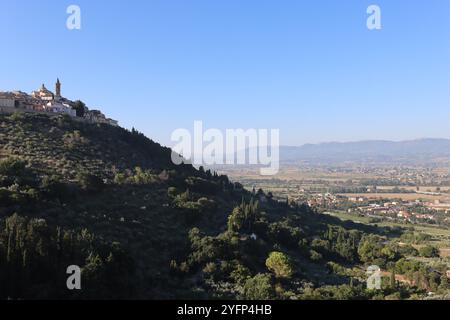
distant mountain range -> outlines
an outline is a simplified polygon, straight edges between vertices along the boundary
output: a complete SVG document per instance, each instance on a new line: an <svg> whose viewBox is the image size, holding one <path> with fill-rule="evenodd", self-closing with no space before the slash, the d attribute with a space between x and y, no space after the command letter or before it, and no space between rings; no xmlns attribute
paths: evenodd
<svg viewBox="0 0 450 320"><path fill-rule="evenodd" d="M429 162L439 160L450 160L450 140L446 139L416 139L418 140L402 141L398 142L378 140L340 143L335 142L316 144L307 144L298 147L284 146L280 147L280 156L281 162L287 163L300 162L332 163L349 161L352 162L358 161L381 162L400 162L404 163L419 162Z"/></svg>

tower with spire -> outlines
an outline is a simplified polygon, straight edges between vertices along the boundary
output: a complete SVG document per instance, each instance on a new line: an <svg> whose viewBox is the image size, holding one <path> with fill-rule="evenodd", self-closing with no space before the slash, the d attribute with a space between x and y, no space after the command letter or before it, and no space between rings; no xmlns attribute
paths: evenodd
<svg viewBox="0 0 450 320"><path fill-rule="evenodd" d="M55 85L55 99L58 100L61 98L61 84L59 78L57 78L57 81Z"/></svg>

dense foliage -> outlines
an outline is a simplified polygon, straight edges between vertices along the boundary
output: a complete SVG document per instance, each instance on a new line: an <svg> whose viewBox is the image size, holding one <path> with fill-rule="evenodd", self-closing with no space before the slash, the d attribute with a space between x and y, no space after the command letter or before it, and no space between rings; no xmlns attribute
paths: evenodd
<svg viewBox="0 0 450 320"><path fill-rule="evenodd" d="M176 166L171 162L171 151L153 142L135 130L130 131L105 125L96 125L75 121L67 117L25 114L0 115L0 299L25 299L48 298L74 299L183 298L284 299L355 299L406 298L421 294L427 289L444 290L448 286L439 270L431 272L419 262L404 260L404 254L413 252L414 248L400 246L387 240L394 232L390 229L370 227L319 214L307 206L274 201L265 191L249 192L226 177L202 168L198 170L187 164ZM376 263L385 270L409 276L412 286L397 283L395 277L380 290L367 290L365 286L365 267ZM66 286L66 268L75 264L82 269L82 290L69 291ZM415 253L424 257L436 255L436 249L426 247Z"/></svg>

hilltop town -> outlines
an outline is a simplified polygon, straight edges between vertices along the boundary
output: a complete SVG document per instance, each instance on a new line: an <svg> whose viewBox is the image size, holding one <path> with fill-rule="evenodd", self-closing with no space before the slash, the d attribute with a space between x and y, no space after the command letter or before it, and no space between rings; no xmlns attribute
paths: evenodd
<svg viewBox="0 0 450 320"><path fill-rule="evenodd" d="M55 93L47 89L44 84L37 90L34 91L30 94L20 91L4 92L0 91L0 112L6 113L10 113L18 111L54 114L65 114L78 119L93 123L102 123L114 126L118 126L118 121L108 118L99 110L90 110L80 100L73 101L66 98L61 95L61 83L58 78L55 84Z"/></svg>

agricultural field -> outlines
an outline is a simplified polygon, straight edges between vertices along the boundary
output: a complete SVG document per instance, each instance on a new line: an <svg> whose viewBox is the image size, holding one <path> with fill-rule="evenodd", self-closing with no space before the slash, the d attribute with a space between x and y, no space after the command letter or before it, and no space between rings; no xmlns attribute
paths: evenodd
<svg viewBox="0 0 450 320"><path fill-rule="evenodd" d="M347 193L343 194L337 194L342 195L348 197L364 197L370 199L399 199L409 201L421 200L430 202L439 201L443 203L450 203L450 195L440 194L442 195L432 195L417 193Z"/></svg>
<svg viewBox="0 0 450 320"><path fill-rule="evenodd" d="M340 218L342 220L349 220L354 222L359 223L370 225L376 225L384 227L393 227L402 228L416 232L426 234L431 236L430 242L440 248L441 257L446 258L450 257L450 228L448 228L437 226L413 224L399 223L395 222L385 221L375 223L371 223L371 218L363 216L358 216L344 212L340 211L335 211L333 212L327 212L327 214Z"/></svg>
<svg viewBox="0 0 450 320"><path fill-rule="evenodd" d="M377 186L378 191L391 190L397 188L403 191L414 192L418 191L421 192L433 192L440 193L438 192L445 193L450 193L450 187L448 186Z"/></svg>

